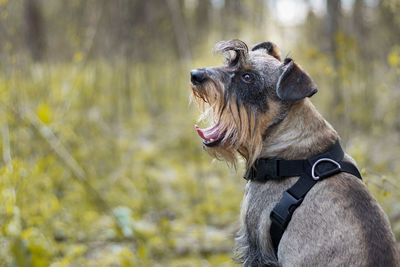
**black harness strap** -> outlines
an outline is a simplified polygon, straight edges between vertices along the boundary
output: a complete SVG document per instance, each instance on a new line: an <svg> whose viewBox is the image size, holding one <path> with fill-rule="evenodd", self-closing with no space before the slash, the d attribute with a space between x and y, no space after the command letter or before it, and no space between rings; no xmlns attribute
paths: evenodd
<svg viewBox="0 0 400 267"><path fill-rule="evenodd" d="M297 182L285 192L280 200L273 209L270 215L271 221L270 236L271 234L272 243L276 253L278 249L279 243L286 228L295 210L302 202L305 196L309 191L317 182L341 172L347 172L361 179L361 175L357 168L351 163L344 161L344 153L338 141L325 153L303 160L264 159L258 159L253 167L244 178L248 180L264 181L281 179L287 177L300 176Z"/></svg>

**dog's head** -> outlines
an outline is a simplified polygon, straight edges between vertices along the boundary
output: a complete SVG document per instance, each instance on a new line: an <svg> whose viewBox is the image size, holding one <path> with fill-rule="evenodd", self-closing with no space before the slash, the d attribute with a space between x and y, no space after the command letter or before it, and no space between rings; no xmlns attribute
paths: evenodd
<svg viewBox="0 0 400 267"><path fill-rule="evenodd" d="M317 88L309 76L290 57L281 61L280 54L276 46L270 42L264 42L256 45L249 51L247 45L239 40L217 42L215 50L224 54L226 59L226 64L219 67L200 68L191 71L191 86L193 94L203 112L203 117L210 118L212 126L202 129L196 126L196 130L202 139L207 151L217 158L223 158L234 163L236 158L235 153L239 152L247 161L247 165L251 166L259 154L262 148L262 142L269 128L278 123L284 118L293 102L311 96L317 92Z"/></svg>

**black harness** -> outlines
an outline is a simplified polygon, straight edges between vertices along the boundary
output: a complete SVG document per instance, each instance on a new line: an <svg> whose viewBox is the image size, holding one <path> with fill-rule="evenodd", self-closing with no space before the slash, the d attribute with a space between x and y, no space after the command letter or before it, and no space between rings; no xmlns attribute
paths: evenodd
<svg viewBox="0 0 400 267"><path fill-rule="evenodd" d="M280 240L295 210L302 202L308 192L317 182L341 172L347 172L361 179L361 175L357 168L351 163L344 161L344 153L338 141L326 152L310 158L302 160L285 160L276 158L270 159L266 159L262 158L257 160L253 168L243 177L247 180L252 180L264 182L270 180L278 180L286 177L301 176L294 185L284 192L282 197L273 209L270 215L271 223L270 233L274 250L277 253Z"/></svg>

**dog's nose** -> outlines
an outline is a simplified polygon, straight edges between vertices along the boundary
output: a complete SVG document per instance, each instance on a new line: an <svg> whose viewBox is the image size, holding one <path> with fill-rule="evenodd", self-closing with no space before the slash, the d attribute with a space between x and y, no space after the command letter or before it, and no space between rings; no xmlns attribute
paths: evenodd
<svg viewBox="0 0 400 267"><path fill-rule="evenodd" d="M195 69L190 72L191 77L191 81L194 85L198 85L205 81L206 79L206 73L204 69Z"/></svg>

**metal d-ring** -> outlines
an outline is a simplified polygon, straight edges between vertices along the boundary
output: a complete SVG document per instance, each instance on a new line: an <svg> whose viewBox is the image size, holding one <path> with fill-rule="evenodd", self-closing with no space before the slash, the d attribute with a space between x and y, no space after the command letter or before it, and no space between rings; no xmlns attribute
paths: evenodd
<svg viewBox="0 0 400 267"><path fill-rule="evenodd" d="M341 169L341 167L339 163L334 160L333 160L329 158L322 158L318 160L313 164L311 171L312 178L315 180L319 180L320 178L320 176L316 176L315 173L315 169L317 165L321 162L327 161L325 162L330 162L336 165L339 170Z"/></svg>

